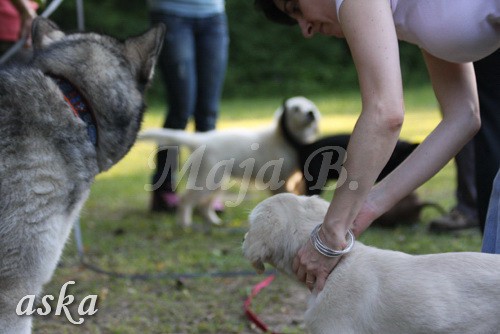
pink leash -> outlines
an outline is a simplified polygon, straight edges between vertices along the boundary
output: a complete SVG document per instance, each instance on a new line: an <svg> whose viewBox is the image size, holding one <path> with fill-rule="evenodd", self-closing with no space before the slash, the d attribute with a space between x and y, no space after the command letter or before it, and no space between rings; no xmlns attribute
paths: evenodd
<svg viewBox="0 0 500 334"><path fill-rule="evenodd" d="M244 305L244 309L245 313L249 320L265 333L278 334L277 332L272 332L269 328L251 309L251 303L253 298L264 288L270 285L273 280L275 279L275 275L271 275L253 287L251 292L247 299L245 300Z"/></svg>

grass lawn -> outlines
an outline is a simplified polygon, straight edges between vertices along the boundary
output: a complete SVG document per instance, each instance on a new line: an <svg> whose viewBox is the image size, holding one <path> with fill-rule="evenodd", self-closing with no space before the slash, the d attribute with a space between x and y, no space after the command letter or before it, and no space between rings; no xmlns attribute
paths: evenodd
<svg viewBox="0 0 500 334"><path fill-rule="evenodd" d="M138 143L122 161L109 171L98 176L81 216L81 223L87 261L111 271L131 274L138 273L196 273L251 272L251 267L241 255L241 242L247 226L247 214L257 203L268 196L267 192L253 190L241 205L227 209L223 216L226 225L214 228L210 236L195 231L183 232L175 227L173 215L150 214L148 209L150 193L146 190L152 171L148 163L155 147L149 143ZM82 325L71 325L65 314L35 318L35 333L134 333L258 333L243 315L242 304L250 288L265 277L259 276L209 277L176 279L168 277L145 280L115 278L89 270L80 264L72 237L64 253L60 266L44 292L57 298L62 285L71 280L76 282L66 292L75 296L75 307L87 294L99 295L98 311L95 315L87 317ZM479 251L481 238L479 231L471 230L458 233L435 235L427 231L428 221L440 214L434 209L428 208L423 211L421 222L392 229L370 228L360 239L366 244L415 254L454 251ZM304 333L301 318L308 292L282 275L278 275L277 279L254 299L253 308L274 330L286 333ZM430 89L426 87L406 92L406 119L401 138L420 142L439 121L440 117ZM258 127L271 122L274 111L282 101L277 99L223 101L219 128ZM323 115L321 126L322 135L351 131L360 109L359 97L356 93L339 95L308 97L316 102ZM453 164L449 165L417 191L421 197L449 208L454 204L455 176ZM160 126L163 120L163 106L152 106L147 113L143 128ZM76 321L79 316L74 309L71 314ZM329 200L332 193L323 194ZM195 223L201 219L195 216Z"/></svg>

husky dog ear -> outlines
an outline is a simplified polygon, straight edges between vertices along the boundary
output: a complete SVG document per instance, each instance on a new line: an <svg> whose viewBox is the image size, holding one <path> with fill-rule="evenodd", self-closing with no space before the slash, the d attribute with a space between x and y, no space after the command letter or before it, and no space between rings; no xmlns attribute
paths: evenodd
<svg viewBox="0 0 500 334"><path fill-rule="evenodd" d="M154 72L154 67L156 63L156 60L161 50L163 44L166 28L164 24L158 24L156 27L152 28L140 36L130 38L125 41L125 52L126 56L130 61L134 67L138 75L139 81L144 84L150 82Z"/></svg>
<svg viewBox="0 0 500 334"><path fill-rule="evenodd" d="M62 39L66 35L59 28L55 23L48 19L39 16L33 21L32 28L32 34L33 46L35 50L43 48L53 43Z"/></svg>

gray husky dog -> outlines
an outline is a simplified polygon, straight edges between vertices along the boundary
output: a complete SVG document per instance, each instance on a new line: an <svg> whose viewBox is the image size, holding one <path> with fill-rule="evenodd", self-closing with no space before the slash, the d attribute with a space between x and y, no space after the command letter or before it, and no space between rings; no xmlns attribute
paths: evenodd
<svg viewBox="0 0 500 334"><path fill-rule="evenodd" d="M35 53L29 66L0 69L0 332L12 334L30 333L32 319L28 316L18 316L15 311L18 303L25 295L37 295L41 292L43 284L50 280L73 224L89 194L91 184L97 174L110 168L126 154L135 141L145 107L143 94L152 77L155 64L163 42L165 27L161 25L151 29L142 35L121 42L111 37L90 33L65 34L51 21L40 18L34 21L32 34Z"/></svg>

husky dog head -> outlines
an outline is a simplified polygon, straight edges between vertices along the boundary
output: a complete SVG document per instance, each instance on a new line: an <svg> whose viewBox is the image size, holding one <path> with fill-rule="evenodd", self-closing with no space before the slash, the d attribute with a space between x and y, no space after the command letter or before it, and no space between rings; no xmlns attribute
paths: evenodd
<svg viewBox="0 0 500 334"><path fill-rule="evenodd" d="M262 273L265 269L264 262L268 263L292 276L292 261L298 250L306 243L313 228L322 222L328 208L328 202L318 197L299 196L288 193L283 193L271 197L258 204L249 215L249 222L250 228L243 243L243 254L252 264L258 273Z"/></svg>
<svg viewBox="0 0 500 334"><path fill-rule="evenodd" d="M279 119L279 124L285 136L290 143L295 146L301 146L312 142L317 139L319 128L320 113L316 105L310 100L301 96L297 96L285 100L281 106L277 110L275 116Z"/></svg>
<svg viewBox="0 0 500 334"><path fill-rule="evenodd" d="M143 94L152 77L157 57L161 49L165 32L165 25L160 25L137 37L133 37L121 42L111 37L92 33L83 33L65 34L50 20L38 17L33 24L33 45L35 50L33 65L46 74L64 78L77 88L88 103L94 115L98 134L97 143L97 159L99 170L103 171L108 169L125 155L135 141L145 107Z"/></svg>

